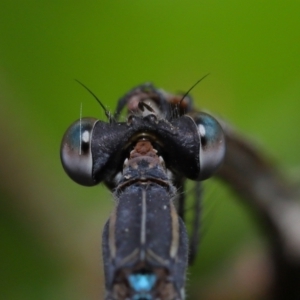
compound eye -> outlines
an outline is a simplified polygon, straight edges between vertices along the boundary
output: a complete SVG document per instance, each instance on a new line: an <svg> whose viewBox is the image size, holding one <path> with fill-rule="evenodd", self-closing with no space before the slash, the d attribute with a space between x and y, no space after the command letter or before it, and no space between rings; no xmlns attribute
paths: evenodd
<svg viewBox="0 0 300 300"><path fill-rule="evenodd" d="M98 120L91 118L82 118L71 125L66 132L62 140L60 152L61 160L64 169L71 179L80 184L87 186L91 186L97 184L93 177L92 173L93 161L91 150L91 144L93 129Z"/></svg>
<svg viewBox="0 0 300 300"><path fill-rule="evenodd" d="M194 119L198 128L198 132L201 140L199 158L200 156L200 180L206 179L213 175L222 163L225 153L225 137L222 129L220 125L217 120L208 114L202 112L197 115L198 116Z"/></svg>

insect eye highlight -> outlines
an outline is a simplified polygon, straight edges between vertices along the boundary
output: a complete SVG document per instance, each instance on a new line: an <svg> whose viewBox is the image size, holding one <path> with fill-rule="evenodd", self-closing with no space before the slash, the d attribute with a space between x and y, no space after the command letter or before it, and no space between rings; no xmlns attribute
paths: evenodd
<svg viewBox="0 0 300 300"><path fill-rule="evenodd" d="M71 179L78 183L82 185L89 186L94 185L98 183L93 179L92 169L92 165L93 161L91 150L91 143L93 131L94 127L98 120L93 118L83 118L73 123L67 130L62 140L60 153L61 159L62 164L64 169Z"/></svg>
<svg viewBox="0 0 300 300"><path fill-rule="evenodd" d="M201 141L200 146L200 151L199 155L200 159L200 179L203 180L208 178L213 175L216 170L218 169L222 162L225 154L225 137L222 129L220 125L217 120L208 114L202 112L194 119L197 125L200 138Z"/></svg>

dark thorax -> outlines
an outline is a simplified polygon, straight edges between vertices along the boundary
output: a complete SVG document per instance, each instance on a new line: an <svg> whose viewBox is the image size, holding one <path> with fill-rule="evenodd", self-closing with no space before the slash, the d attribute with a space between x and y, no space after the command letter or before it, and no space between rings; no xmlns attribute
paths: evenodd
<svg viewBox="0 0 300 300"><path fill-rule="evenodd" d="M175 189L168 177L163 159L158 156L150 141L142 140L137 142L129 157L124 164L123 174L118 184L115 194L117 204L105 227L103 235L103 255L105 266L107 299L165 299L175 300L184 299L184 293L185 273L187 265L188 251L187 235L184 224L177 214L173 201L175 194Z"/></svg>

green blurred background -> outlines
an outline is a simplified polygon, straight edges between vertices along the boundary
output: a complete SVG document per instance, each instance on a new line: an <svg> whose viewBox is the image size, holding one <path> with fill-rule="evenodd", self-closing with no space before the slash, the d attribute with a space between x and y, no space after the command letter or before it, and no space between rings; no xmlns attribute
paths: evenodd
<svg viewBox="0 0 300 300"><path fill-rule="evenodd" d="M101 231L113 205L111 194L102 187L86 188L75 184L65 174L60 164L59 149L62 135L71 122L79 118L79 109L82 102L84 116L92 116L104 119L104 115L99 106L86 91L75 82L75 78L85 83L112 111L115 107L117 99L136 84L150 81L170 92L185 91L206 73L212 74L192 91L196 104L225 118L273 158L294 182L299 178L299 160L300 138L299 132L300 86L300 1L241 1L237 0L193 1L164 0L146 1L137 0L125 1L15 1L1 0L0 7L0 223L1 236L0 259L0 299L103 299L103 278L101 256ZM204 234L197 264L190 270L188 284L190 299L217 299L209 289L228 290L228 276L225 270L229 269L245 256L255 260L264 247L264 242L256 221L227 188L215 182L209 185L204 210ZM249 299L239 295L238 299Z"/></svg>

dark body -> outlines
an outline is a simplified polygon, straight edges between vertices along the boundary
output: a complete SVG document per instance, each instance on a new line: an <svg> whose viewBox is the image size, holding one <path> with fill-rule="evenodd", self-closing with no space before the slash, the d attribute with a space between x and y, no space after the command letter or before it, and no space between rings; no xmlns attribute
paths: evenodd
<svg viewBox="0 0 300 300"><path fill-rule="evenodd" d="M170 94L156 88L150 84L143 84L133 89L119 100L114 117L109 116L108 123L89 118L82 119L73 124L66 133L62 142L61 157L65 170L72 179L81 184L91 186L103 181L114 194L116 207L105 226L103 234L103 256L105 271L106 300L185 300L184 289L187 265L193 262L198 252L201 202L200 181L206 179L215 174L233 188L260 219L262 226L269 234L274 275L273 284L269 292L270 299L299 299L300 265L300 243L295 243L299 238L297 234L300 230L299 222L290 223L289 227L278 219L279 214L283 219L289 219L290 213L300 212L297 193L281 175L270 161L222 120L218 121L206 113L195 111L190 97ZM184 224L186 207L184 189L185 179L196 180L196 192L194 202L194 215L189 242ZM123 108L128 108L128 119L124 122L117 121ZM227 148L225 154L225 139Z"/></svg>
<svg viewBox="0 0 300 300"><path fill-rule="evenodd" d="M188 251L187 235L185 227L178 215L174 206L175 189L168 179L165 169L153 150L133 158L129 157L128 165L124 168L122 179L115 193L117 204L105 227L103 234L103 255L105 267L106 287L108 293L105 299L184 299L185 274L187 265ZM149 281L143 291L134 291L133 284L139 284L138 277ZM139 142L130 156L135 156L138 148L151 148L150 142ZM149 276L153 279L150 283Z"/></svg>

